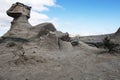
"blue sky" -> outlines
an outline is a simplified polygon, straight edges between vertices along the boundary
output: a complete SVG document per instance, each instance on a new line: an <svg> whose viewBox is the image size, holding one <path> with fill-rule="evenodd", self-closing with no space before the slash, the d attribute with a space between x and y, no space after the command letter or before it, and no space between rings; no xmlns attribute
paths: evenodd
<svg viewBox="0 0 120 80"><path fill-rule="evenodd" d="M87 35L91 35L106 34L115 32L120 26L120 0L1 0L0 3L0 7L2 7L0 10L1 10L0 19L0 36L2 35L9 30L10 26L10 21L11 23L12 18L9 18L6 14L6 10L14 3L18 1L30 6L32 6L31 16L30 20L29 20L32 25L36 25L43 22L52 22L58 30L62 31L63 32L68 32L71 34L78 34L82 36ZM2 26L4 27L1 27Z"/></svg>
<svg viewBox="0 0 120 80"><path fill-rule="evenodd" d="M52 17L54 17L53 16L58 18L60 23L61 23L60 27L57 28L62 31L67 32L67 31L72 34L88 35L92 35L103 34L112 33L116 31L119 28L120 24L120 0L57 0L57 4L58 4L63 8L51 8L50 12L45 13L47 14Z"/></svg>

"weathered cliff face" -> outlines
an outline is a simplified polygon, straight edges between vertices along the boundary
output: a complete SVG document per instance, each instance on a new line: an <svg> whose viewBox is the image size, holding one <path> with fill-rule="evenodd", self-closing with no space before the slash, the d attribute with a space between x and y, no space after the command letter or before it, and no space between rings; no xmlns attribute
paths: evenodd
<svg viewBox="0 0 120 80"><path fill-rule="evenodd" d="M16 2L18 3L12 5L7 11L7 15L13 18L13 21L11 23L11 27L9 31L3 36L6 37L10 37L23 38L27 39L31 37L30 31L29 28L32 27L30 23L29 24L28 20L30 17L30 13L31 7L25 5L21 3Z"/></svg>

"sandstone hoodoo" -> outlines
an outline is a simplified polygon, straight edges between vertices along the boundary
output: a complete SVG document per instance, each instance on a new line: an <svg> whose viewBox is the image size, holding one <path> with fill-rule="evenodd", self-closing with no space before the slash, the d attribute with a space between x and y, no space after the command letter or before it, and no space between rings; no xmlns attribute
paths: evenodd
<svg viewBox="0 0 120 80"><path fill-rule="evenodd" d="M16 2L18 3L12 5L10 9L9 8L7 12L8 16L9 16L14 18L12 22L11 23L11 29L3 36L6 37L13 37L24 38L27 39L25 38L30 38L30 34L31 36L30 31L30 27L32 27L32 26L28 21L28 20L30 17L30 13L31 7L25 5L21 3L20 3Z"/></svg>

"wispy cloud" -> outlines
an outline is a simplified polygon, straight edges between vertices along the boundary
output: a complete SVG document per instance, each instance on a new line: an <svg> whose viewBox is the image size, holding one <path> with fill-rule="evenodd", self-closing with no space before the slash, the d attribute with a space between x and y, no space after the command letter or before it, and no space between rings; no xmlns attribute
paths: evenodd
<svg viewBox="0 0 120 80"><path fill-rule="evenodd" d="M0 8L1 6L0 10L1 14L0 12L0 36L4 34L4 32L10 28L10 21L12 21L12 18L8 17L6 14L6 10L11 7L12 4L18 2L20 2L32 7L31 14L31 18L29 20L32 25L36 25L43 22L49 21L55 23L55 26L57 22L56 21L54 18L50 18L48 15L44 14L42 14L42 11L49 11L50 8L48 7L62 7L60 5L56 4L56 0L0 0Z"/></svg>

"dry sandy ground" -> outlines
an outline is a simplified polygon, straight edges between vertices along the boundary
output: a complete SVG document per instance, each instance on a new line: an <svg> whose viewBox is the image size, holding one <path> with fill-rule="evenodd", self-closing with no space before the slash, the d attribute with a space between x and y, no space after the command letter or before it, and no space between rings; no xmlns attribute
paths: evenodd
<svg viewBox="0 0 120 80"><path fill-rule="evenodd" d="M7 47L6 44L2 44L4 43L0 44L0 80L120 80L120 55L113 55L109 54L103 52L105 50L103 50L99 49L90 47L86 45L80 46L81 47L76 47L72 50L66 51L45 51L41 51L39 46L34 45L32 46L28 44L24 44L23 46L25 51L25 56L20 56L21 52L19 52L21 51L16 49L16 46L12 47ZM100 54L98 53L103 53L104 54Z"/></svg>

